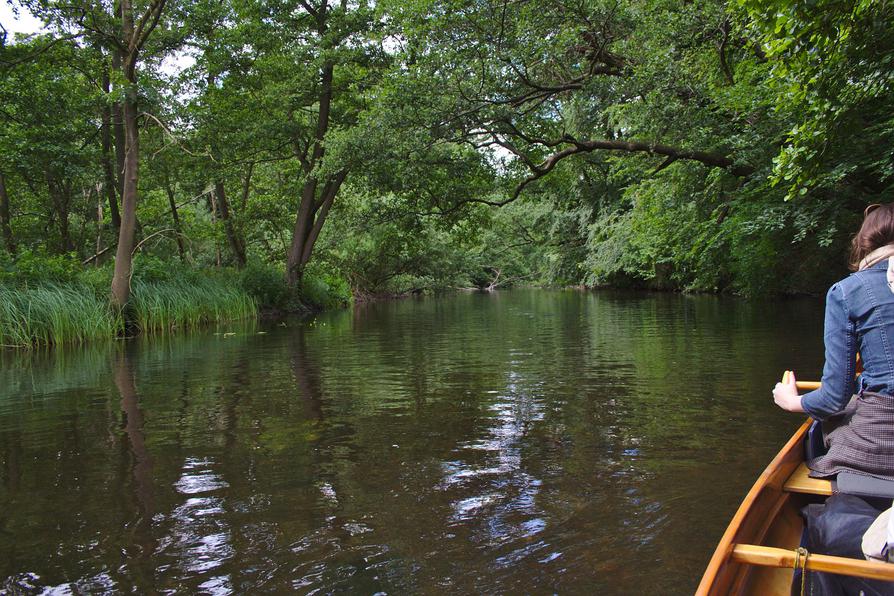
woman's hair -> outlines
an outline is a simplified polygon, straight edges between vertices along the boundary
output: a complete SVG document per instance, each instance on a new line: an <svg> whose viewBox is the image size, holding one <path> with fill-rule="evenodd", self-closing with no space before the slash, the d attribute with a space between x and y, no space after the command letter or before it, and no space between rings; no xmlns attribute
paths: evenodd
<svg viewBox="0 0 894 596"><path fill-rule="evenodd" d="M853 238L850 255L849 265L852 270L857 270L861 260L873 251L883 246L894 243L894 203L878 204L869 205L864 212L864 218L861 228Z"/></svg>

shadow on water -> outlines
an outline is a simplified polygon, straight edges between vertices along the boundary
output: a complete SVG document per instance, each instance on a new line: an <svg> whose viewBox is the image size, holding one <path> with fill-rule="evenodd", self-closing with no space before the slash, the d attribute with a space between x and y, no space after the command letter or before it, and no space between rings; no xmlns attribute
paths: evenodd
<svg viewBox="0 0 894 596"><path fill-rule="evenodd" d="M759 303L712 297L655 294L515 291L373 304L281 325L235 327L207 333L96 345L83 350L0 355L0 577L7 591L252 592L524 592L567 591L691 593L724 526L755 476L800 421L773 407L769 390L782 367L817 376L821 362L821 301Z"/></svg>

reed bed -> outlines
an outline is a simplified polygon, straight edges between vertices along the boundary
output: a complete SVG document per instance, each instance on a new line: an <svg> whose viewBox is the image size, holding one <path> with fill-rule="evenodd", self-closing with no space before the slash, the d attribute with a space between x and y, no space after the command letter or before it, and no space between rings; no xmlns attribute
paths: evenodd
<svg viewBox="0 0 894 596"><path fill-rule="evenodd" d="M132 313L135 324L143 331L149 333L166 333L179 328L194 327L206 323L236 320L256 316L257 304L235 281L223 277L207 278L176 278L159 282L134 282L132 289Z"/></svg>
<svg viewBox="0 0 894 596"><path fill-rule="evenodd" d="M120 317L110 306L107 300L97 297L89 287L78 284L56 284L48 283L29 287L8 287L0 285L0 345L7 347L27 347L31 346L82 343L101 338L115 337L124 327Z"/></svg>
<svg viewBox="0 0 894 596"><path fill-rule="evenodd" d="M7 286L0 284L0 347L28 347L83 343L98 339L111 339L134 327L145 333L167 333L177 329L256 316L258 309L255 301L238 283L224 276L207 278L195 276L179 276L168 280L148 282L134 280L131 301L127 310L128 326L118 310L112 307L106 297L100 296L89 286L78 283L45 283L33 286Z"/></svg>

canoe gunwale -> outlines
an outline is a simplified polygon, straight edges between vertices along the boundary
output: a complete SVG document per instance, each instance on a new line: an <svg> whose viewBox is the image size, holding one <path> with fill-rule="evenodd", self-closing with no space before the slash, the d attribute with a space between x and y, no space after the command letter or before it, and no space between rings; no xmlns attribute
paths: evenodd
<svg viewBox="0 0 894 596"><path fill-rule="evenodd" d="M739 577L742 565L731 560L733 549L736 543L760 544L775 517L789 495L782 490L786 480L803 460L803 440L812 422L809 418L795 432L760 475L743 500L719 542L696 591L696 596L706 596L713 594L729 593L733 584L740 584L743 578ZM769 501L769 509L767 517L757 530L748 526L749 516L755 504L760 501ZM753 530L750 536L743 535L748 530Z"/></svg>
<svg viewBox="0 0 894 596"><path fill-rule="evenodd" d="M793 490L786 490L796 469L801 468L804 460L803 441L813 421L808 419L794 434L758 478L734 515L710 561L696 592L697 596L753 593L760 594L781 593L787 594L791 575L778 575L785 569L791 570L797 560L794 551L801 532L802 521L797 511L804 503L804 497L825 498L832 492L825 486L821 491L815 486L805 486L800 476L805 470L798 470L797 482L792 483ZM818 571L894 582L894 564L813 553L806 563L808 569ZM788 534L780 535L780 528L787 528ZM775 569L769 577L767 569Z"/></svg>

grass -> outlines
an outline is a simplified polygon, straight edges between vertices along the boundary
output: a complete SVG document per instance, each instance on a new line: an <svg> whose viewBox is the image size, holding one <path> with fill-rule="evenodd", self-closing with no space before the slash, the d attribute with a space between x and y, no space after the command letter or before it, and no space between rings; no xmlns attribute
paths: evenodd
<svg viewBox="0 0 894 596"><path fill-rule="evenodd" d="M154 282L135 281L132 286L132 310L134 322L142 331L150 333L166 333L179 328L192 327L207 323L242 319L257 315L257 304L237 283L225 277L207 277L189 276Z"/></svg>
<svg viewBox="0 0 894 596"><path fill-rule="evenodd" d="M0 284L0 347L29 347L45 345L79 344L98 339L110 339L122 334L125 327L123 318L110 304L108 300L89 286L78 282L64 283L46 283L28 286L9 286ZM165 280L133 282L129 317L138 330L148 333L165 333L178 329L210 323L247 318L257 315L257 304L242 287L226 276L205 277L197 275L171 277Z"/></svg>
<svg viewBox="0 0 894 596"><path fill-rule="evenodd" d="M79 284L66 284L48 283L35 286L28 286L20 288L0 286L0 345L7 347L26 347L40 345L82 343L101 338L115 337L123 327L121 319L110 306L108 301L97 297L89 287Z"/></svg>

